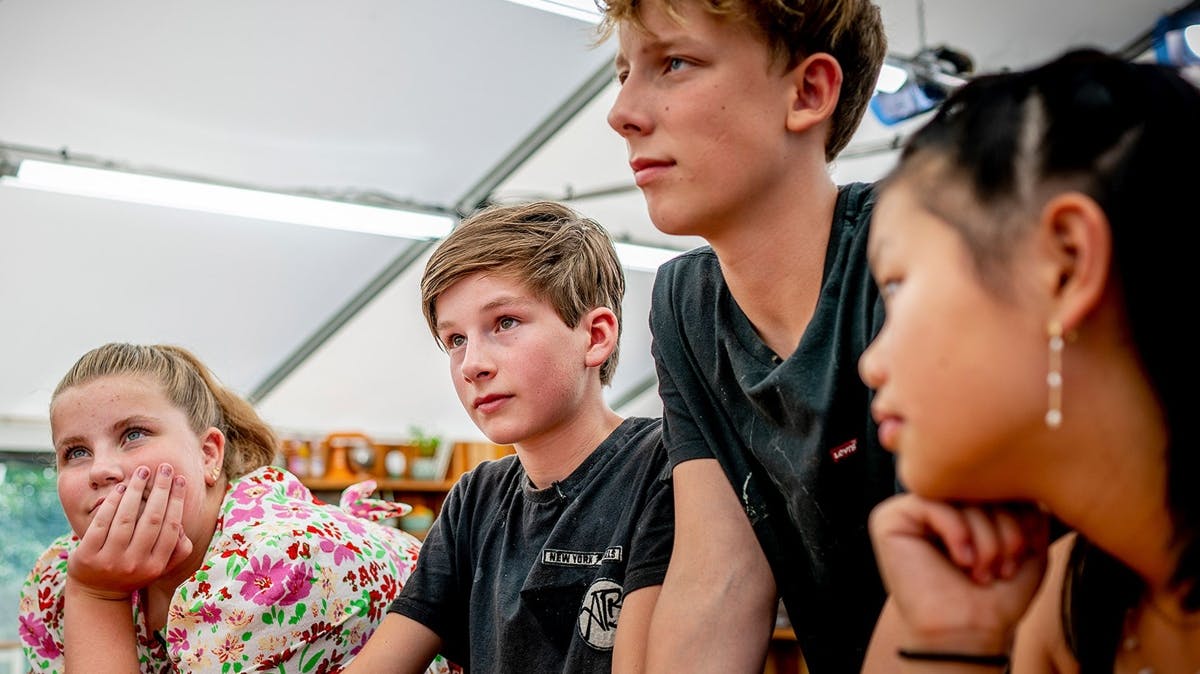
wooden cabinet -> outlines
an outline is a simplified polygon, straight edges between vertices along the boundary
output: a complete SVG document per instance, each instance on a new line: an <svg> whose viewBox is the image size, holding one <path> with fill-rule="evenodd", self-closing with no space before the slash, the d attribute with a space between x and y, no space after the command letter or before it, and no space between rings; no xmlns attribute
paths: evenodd
<svg viewBox="0 0 1200 674"><path fill-rule="evenodd" d="M302 478L302 482L320 499L332 503L337 503L342 490L361 479L374 479L377 484L377 498L405 503L412 506L413 510L398 522L399 526L422 540L437 515L448 492L455 484L452 480L438 481L386 478L378 478L368 475L358 479L350 479Z"/></svg>
<svg viewBox="0 0 1200 674"><path fill-rule="evenodd" d="M336 432L321 439L285 438L282 443L280 463L288 467L320 500L338 504L342 490L355 483L368 479L375 480L377 487L376 497L408 504L414 509L397 523L400 527L422 539L438 513L447 494L461 475L485 460L499 458L515 451L513 447L483 442L456 442L444 448L445 455L439 456L442 473L434 479L414 479L413 469L422 458L414 445L394 443L379 443L358 432Z"/></svg>

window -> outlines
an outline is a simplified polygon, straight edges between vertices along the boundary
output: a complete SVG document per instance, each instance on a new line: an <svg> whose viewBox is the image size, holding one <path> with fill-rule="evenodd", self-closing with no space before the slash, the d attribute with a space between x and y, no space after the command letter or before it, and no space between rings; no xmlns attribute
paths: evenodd
<svg viewBox="0 0 1200 674"><path fill-rule="evenodd" d="M0 643L6 648L0 648L0 674L11 668L13 662L25 662L20 652L17 625L17 605L22 585L35 560L55 538L70 530L58 499L56 487L56 475L52 455L47 453L0 452L0 541L4 541L0 548ZM15 647L15 653L8 647Z"/></svg>

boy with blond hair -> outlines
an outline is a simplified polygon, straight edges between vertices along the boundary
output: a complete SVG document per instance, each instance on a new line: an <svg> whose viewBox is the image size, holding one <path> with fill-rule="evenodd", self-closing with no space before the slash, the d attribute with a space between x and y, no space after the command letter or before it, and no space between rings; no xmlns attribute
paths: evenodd
<svg viewBox="0 0 1200 674"><path fill-rule="evenodd" d="M421 672L437 652L468 669L486 672L597 672L638 670L643 662L648 622L667 567L672 542L673 498L658 419L619 417L604 401L601 388L610 383L616 366L624 279L611 239L601 225L551 201L490 207L464 220L432 254L421 282L423 312L437 343L448 353L454 388L471 419L493 443L514 445L517 454L477 466L454 485L423 545L417 567L381 625L347 672Z"/></svg>
<svg viewBox="0 0 1200 674"><path fill-rule="evenodd" d="M655 226L664 233L704 237L709 245L667 262L656 275L651 311L652 344L664 407L663 436L672 467L676 502L675 548L650 627L649 671L761 672L779 598L783 598L808 666L814 674L858 672L884 596L867 533L868 512L896 489L892 457L881 449L869 409L869 393L856 374L857 359L881 326L884 312L864 255L874 191L866 184L834 185L827 168L855 131L870 100L887 47L879 9L867 0L608 0L600 35L620 34L616 69L621 88L608 117L610 125L627 143L631 168Z"/></svg>

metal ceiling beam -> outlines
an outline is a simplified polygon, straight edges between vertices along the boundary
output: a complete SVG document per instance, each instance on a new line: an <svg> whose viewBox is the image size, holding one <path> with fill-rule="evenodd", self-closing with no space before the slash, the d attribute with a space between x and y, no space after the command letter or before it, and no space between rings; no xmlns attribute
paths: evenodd
<svg viewBox="0 0 1200 674"><path fill-rule="evenodd" d="M610 59L597 69L591 76L539 125L523 139L485 175L458 200L456 208L459 215L464 217L487 204L493 192L540 149L578 113L600 94L613 81L614 69Z"/></svg>
<svg viewBox="0 0 1200 674"><path fill-rule="evenodd" d="M613 65L609 61L596 71L539 125L459 199L454 210L460 217L470 213L486 203L492 192L510 176L605 88L613 77ZM290 354L246 396L253 405L260 402L340 329L433 246L437 241L416 242L405 250Z"/></svg>
<svg viewBox="0 0 1200 674"><path fill-rule="evenodd" d="M628 388L619 395L615 396L610 402L610 408L619 413L622 408L639 398L644 394L656 387L657 383L657 378L655 374L651 373Z"/></svg>
<svg viewBox="0 0 1200 674"><path fill-rule="evenodd" d="M262 400L319 348L427 251L437 241L415 241L409 246L331 317L320 326L295 350L284 359L246 398L252 404L256 404Z"/></svg>

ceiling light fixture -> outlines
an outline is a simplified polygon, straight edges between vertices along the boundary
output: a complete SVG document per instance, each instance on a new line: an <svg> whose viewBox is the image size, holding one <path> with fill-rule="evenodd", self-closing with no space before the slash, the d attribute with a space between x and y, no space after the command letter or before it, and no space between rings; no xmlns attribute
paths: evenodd
<svg viewBox="0 0 1200 674"><path fill-rule="evenodd" d="M443 238L451 231L456 219L448 215L240 187L188 179L182 179L85 166L64 162L24 159L16 164L10 175L0 175L0 185L123 201L347 231L424 240Z"/></svg>
<svg viewBox="0 0 1200 674"><path fill-rule="evenodd" d="M1193 0L1179 9L1165 15L1158 20L1152 32L1152 42L1155 56L1159 63L1168 64L1181 67L1200 65L1200 0Z"/></svg>
<svg viewBox="0 0 1200 674"><path fill-rule="evenodd" d="M568 17L593 24L600 23L602 15L594 0L508 0L514 3Z"/></svg>
<svg viewBox="0 0 1200 674"><path fill-rule="evenodd" d="M944 101L952 91L966 82L966 78L973 70L973 60L961 51L944 46L921 49L914 57L903 57L890 55L886 58L876 86L876 91L870 102L870 108L878 120L885 125L890 126L934 109Z"/></svg>

